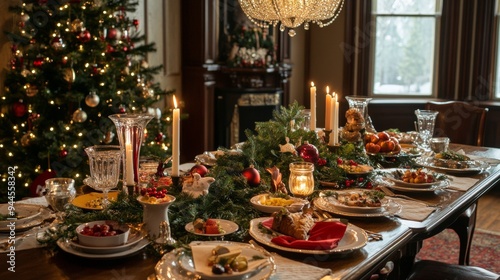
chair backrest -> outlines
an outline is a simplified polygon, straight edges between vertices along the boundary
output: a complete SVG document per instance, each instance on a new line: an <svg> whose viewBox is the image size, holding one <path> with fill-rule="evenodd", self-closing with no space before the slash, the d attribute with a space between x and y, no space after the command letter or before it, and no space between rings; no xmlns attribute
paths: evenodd
<svg viewBox="0 0 500 280"><path fill-rule="evenodd" d="M454 143L471 145L482 146L484 142L484 138L486 115L488 108L479 107L463 101L446 101L442 102L430 101L426 105L426 109L438 111L439 113L436 119L434 136L438 137L445 136L450 138L450 142Z"/></svg>

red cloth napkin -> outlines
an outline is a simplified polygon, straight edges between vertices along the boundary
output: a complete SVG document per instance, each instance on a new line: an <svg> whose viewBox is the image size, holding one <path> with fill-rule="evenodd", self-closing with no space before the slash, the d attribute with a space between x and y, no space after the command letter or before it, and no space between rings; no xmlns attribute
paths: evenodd
<svg viewBox="0 0 500 280"><path fill-rule="evenodd" d="M327 250L335 248L338 246L338 242L342 239L345 233L347 225L337 221L329 221L325 222L316 222L310 231L308 240L299 240L287 235L281 235L272 239L271 242L281 246L298 249L317 250ZM269 229L272 229L273 218L271 218L262 222L262 225Z"/></svg>

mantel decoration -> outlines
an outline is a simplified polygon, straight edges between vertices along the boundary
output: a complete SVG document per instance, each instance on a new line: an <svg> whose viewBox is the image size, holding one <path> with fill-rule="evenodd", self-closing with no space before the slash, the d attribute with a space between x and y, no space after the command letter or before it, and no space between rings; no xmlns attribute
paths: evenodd
<svg viewBox="0 0 500 280"><path fill-rule="evenodd" d="M294 28L304 24L304 29L308 30L310 22L315 23L321 27L331 24L337 17L340 13L344 4L344 0L314 0L292 1L266 0L239 0L242 9L251 21L258 26L267 28L270 24L275 26L280 23L280 31L284 31L286 27L290 29L288 33L291 38L297 34Z"/></svg>
<svg viewBox="0 0 500 280"><path fill-rule="evenodd" d="M183 246L195 240L205 239L185 230L185 225L199 218L203 219L214 218L230 220L239 225L239 230L226 236L224 240L243 242L248 235L248 230L251 219L262 217L262 213L252 207L250 199L259 194L278 191L284 195L293 194L290 188L291 163L306 163L310 165L307 171L312 174L311 185L313 193L307 197L313 199L323 187L321 182L334 182L335 188L340 189L350 187L371 188L372 176L377 174L351 176L342 166L349 164L368 164L374 166L383 161L383 157L373 157L367 155L362 144L342 141L337 149L333 152L329 149L326 141L315 132L299 128L304 116L302 112L303 108L295 102L287 108L283 107L273 112L273 119L267 122L257 122L255 132L246 130L248 140L237 150L220 149L216 164L199 180L208 180L206 186L211 188L202 191L203 195L193 196L191 192L184 192L182 182L165 187L166 192L176 200L169 206L168 216L171 238L175 241L175 246ZM137 199L137 194L127 194L120 192L117 200L110 203L109 207L101 211L86 211L69 204L66 209L64 222L56 227L51 227L39 241L57 247L56 242L60 237L72 237L75 227L82 223L95 220L115 220L119 222L140 226L143 220L143 207ZM159 253L169 249L173 245L152 242L151 251ZM305 145L313 152L305 157L298 152L293 152L289 149L292 144L298 150ZM253 174L258 176L259 181L251 180L242 173L250 168L255 169ZM410 166L411 160L404 162L404 158L398 158L400 166ZM310 158L314 155L314 162L305 160ZM284 144L288 149L281 151Z"/></svg>

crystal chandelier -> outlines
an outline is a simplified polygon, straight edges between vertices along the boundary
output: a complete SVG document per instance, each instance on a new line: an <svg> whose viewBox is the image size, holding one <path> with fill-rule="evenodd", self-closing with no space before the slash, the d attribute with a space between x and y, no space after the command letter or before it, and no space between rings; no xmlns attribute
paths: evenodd
<svg viewBox="0 0 500 280"><path fill-rule="evenodd" d="M294 29L304 23L304 29L308 30L310 22L318 24L321 27L329 25L336 19L343 7L344 0L239 0L242 9L247 16L252 22L260 27L266 28L270 25L276 26L281 21L279 29L283 32L287 26L290 29L288 33L292 38L296 33Z"/></svg>

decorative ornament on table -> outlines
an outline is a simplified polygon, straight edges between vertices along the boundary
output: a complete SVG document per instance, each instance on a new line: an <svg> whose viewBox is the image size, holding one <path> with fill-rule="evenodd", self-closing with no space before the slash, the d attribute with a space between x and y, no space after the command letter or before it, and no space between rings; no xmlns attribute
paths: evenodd
<svg viewBox="0 0 500 280"><path fill-rule="evenodd" d="M197 173L202 177L205 177L207 175L209 171L207 167L201 164L195 164L190 170L190 174Z"/></svg>
<svg viewBox="0 0 500 280"><path fill-rule="evenodd" d="M260 183L260 174L258 170L253 167L255 166L251 165L249 166L251 167L246 168L242 171L242 175L246 178L247 182L249 185L254 187L259 185Z"/></svg>
<svg viewBox="0 0 500 280"><path fill-rule="evenodd" d="M293 144L289 143L289 137L286 137L286 144L282 145L280 143L280 151L281 153L285 153L288 152L294 154L292 155L297 155L297 151L295 146Z"/></svg>
<svg viewBox="0 0 500 280"><path fill-rule="evenodd" d="M86 96L85 101L86 105L90 107L95 107L99 104L100 100L99 96L97 95L95 90L93 90Z"/></svg>
<svg viewBox="0 0 500 280"><path fill-rule="evenodd" d="M307 141L305 141L302 145L297 148L298 155L307 162L310 162L315 164L318 160L319 158L319 153L318 149Z"/></svg>
<svg viewBox="0 0 500 280"><path fill-rule="evenodd" d="M87 117L87 113L80 108L73 113L72 117L73 121L80 123L82 123L86 121Z"/></svg>
<svg viewBox="0 0 500 280"><path fill-rule="evenodd" d="M347 120L346 124L343 128L341 134L341 138L349 142L359 142L363 140L362 132L365 128L365 120L362 114L359 109L355 108L351 108L347 110L345 115Z"/></svg>
<svg viewBox="0 0 500 280"><path fill-rule="evenodd" d="M282 175L278 167L274 166L271 168L266 168L266 172L267 170L271 175L272 182L271 183L272 187L271 192L273 193L277 193L288 194L288 192L285 185L282 181Z"/></svg>
<svg viewBox="0 0 500 280"><path fill-rule="evenodd" d="M211 177L201 177L201 175L197 173L192 173L192 180L187 180L183 181L183 185L182 190L183 193L187 193L195 198L199 197L199 196L208 194L208 191L210 186L214 181L215 183L215 178Z"/></svg>

